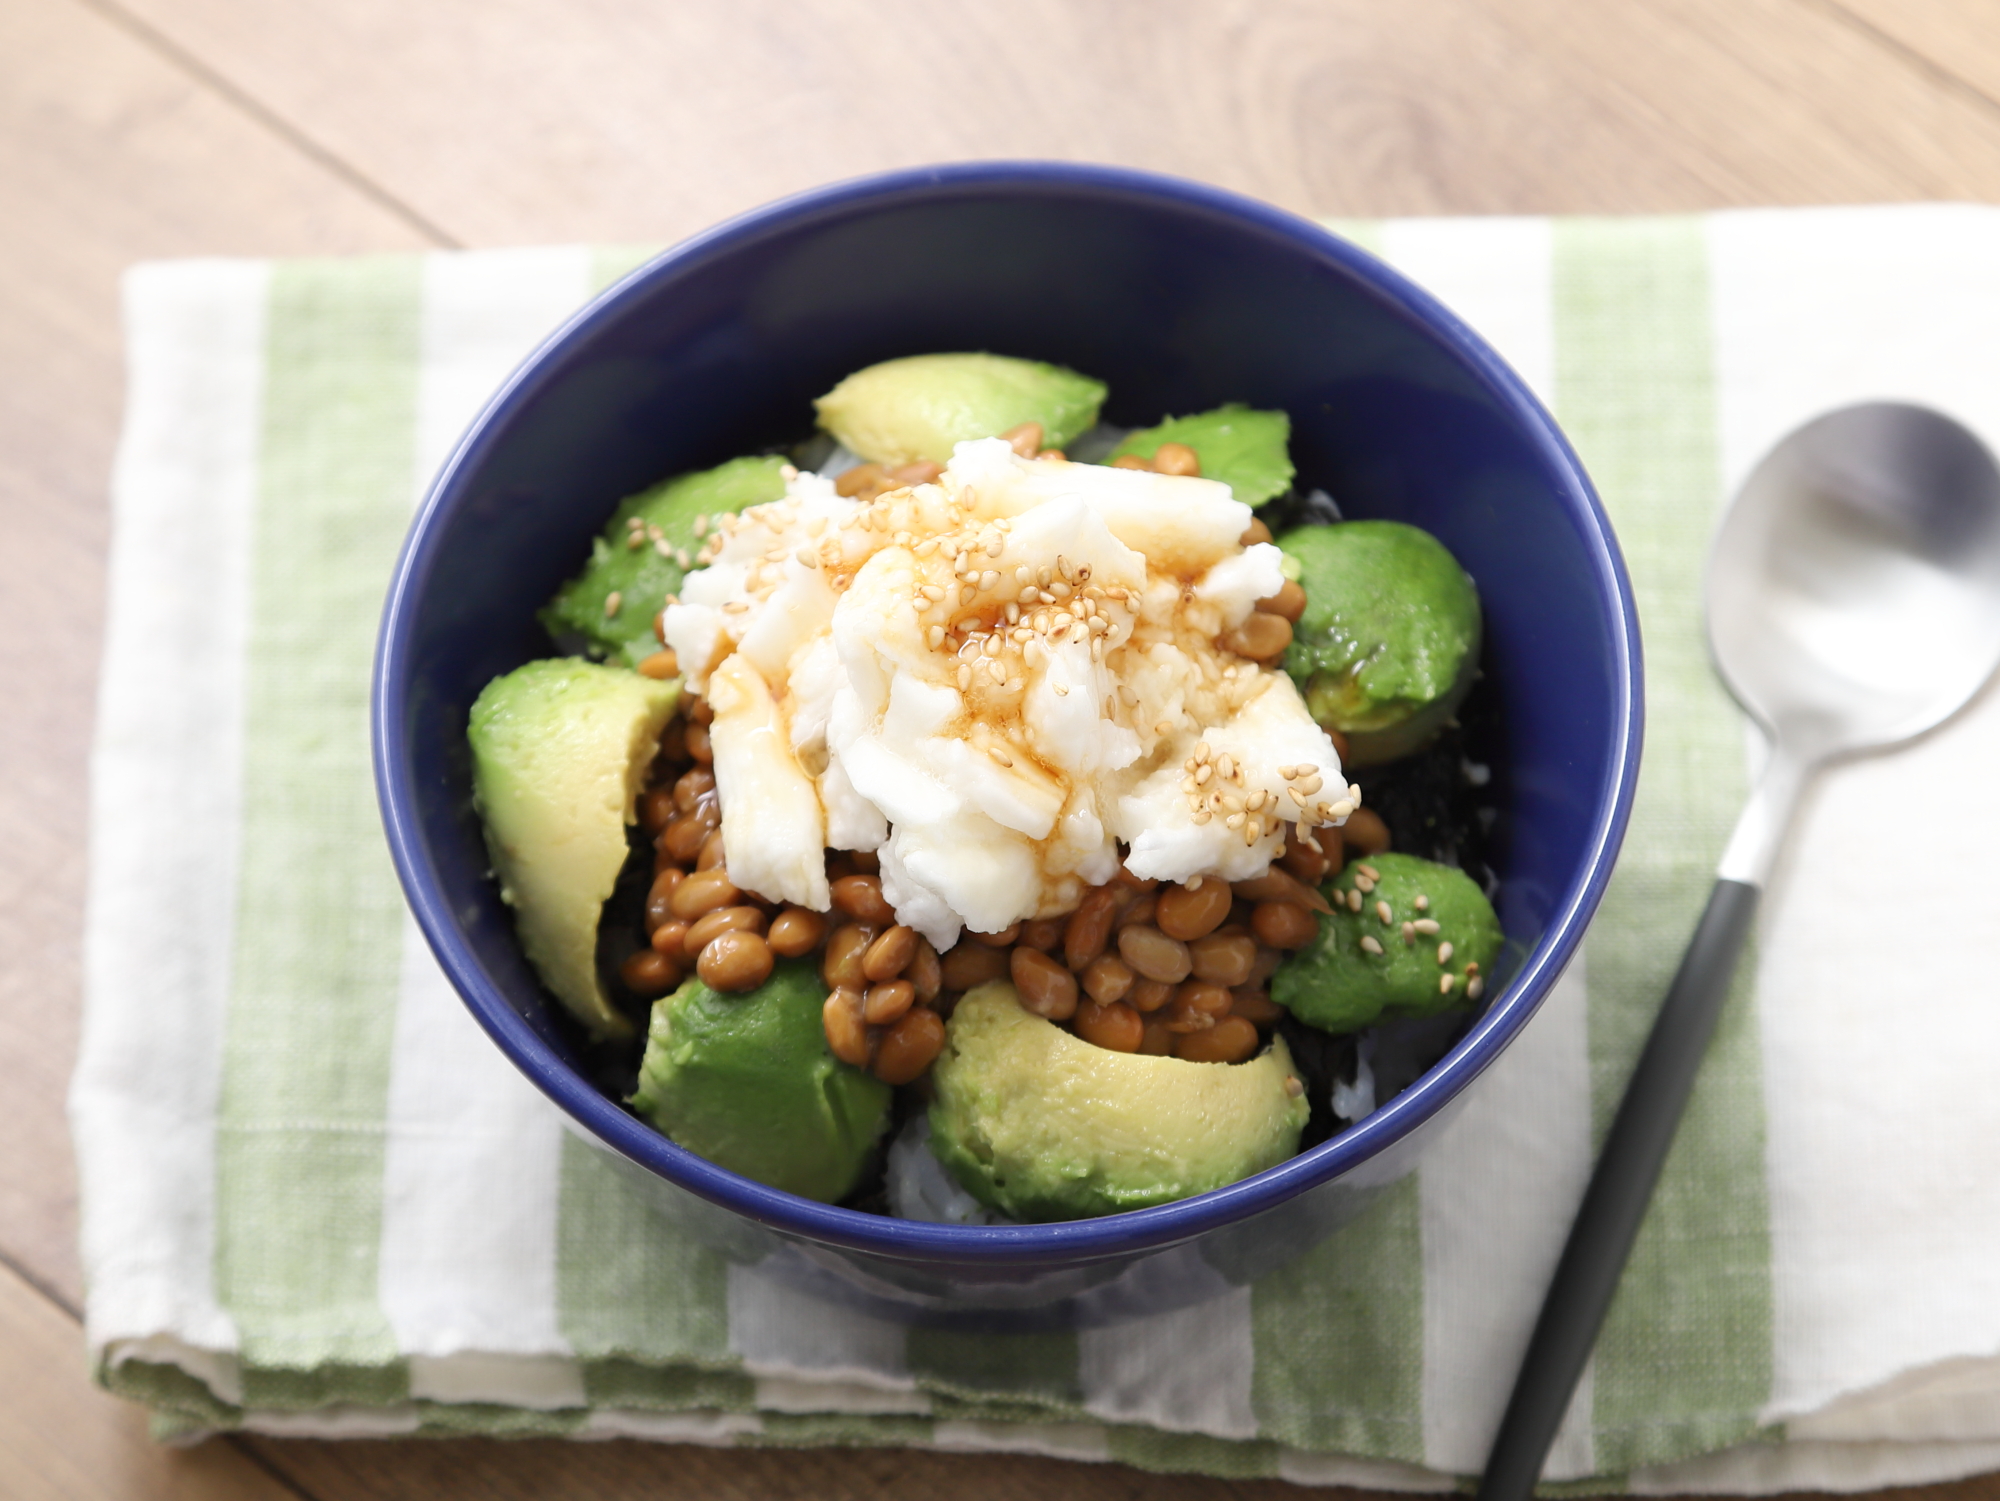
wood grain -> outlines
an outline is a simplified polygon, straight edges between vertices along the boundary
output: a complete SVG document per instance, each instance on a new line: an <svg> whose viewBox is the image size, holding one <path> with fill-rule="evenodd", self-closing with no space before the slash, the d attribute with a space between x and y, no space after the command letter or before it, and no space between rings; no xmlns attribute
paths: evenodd
<svg viewBox="0 0 2000 1501"><path fill-rule="evenodd" d="M451 1498L859 1496L1278 1498L1294 1489L1013 1457L494 1442L328 1444L255 1439L170 1455L145 1443L138 1414L93 1392L81 1375L73 1179L61 1112L79 1000L89 737L103 595L106 487L120 394L115 276L130 261L161 255L328 253L437 244L672 239L781 193L856 173L943 159L1032 155L1117 162L1206 178L1308 213L1670 212L1735 204L2000 197L2000 0L1010 0L944 7L925 0L430 0L11 0L0 8L0 524L0 705L0 1043L9 1109L0 1112L0 1496L441 1501ZM2000 1476L1884 1494L1919 1501L2000 1501Z"/></svg>
<svg viewBox="0 0 2000 1501"><path fill-rule="evenodd" d="M103 1393L88 1384L75 1321L12 1270L0 1265L0 1492L11 1501L236 1501L298 1501L298 1493L231 1444L210 1443L191 1450L168 1450L147 1438L143 1412Z"/></svg>
<svg viewBox="0 0 2000 1501"><path fill-rule="evenodd" d="M2000 111L1946 90L1907 56L1806 0L1534 0L1514 7L1487 0L1164 0L1027 0L954 8L945 24L925 0L802 0L767 18L724 0L689 0L636 19L624 0L494 0L472 21L453 4L412 8L390 0L276 0L250 9L228 0L116 0L226 73L254 78L268 106L462 239L482 243L581 238L668 239L782 192L861 171L949 158L1015 155L1097 159L1185 173L1317 213L1623 211L1970 194L2000 188Z"/></svg>
<svg viewBox="0 0 2000 1501"><path fill-rule="evenodd" d="M1960 0L1948 5L1908 4L1898 0L1823 0L1875 42L1906 53L1917 65L1930 71L1939 87L1956 89L1989 103L2000 103L2000 0Z"/></svg>

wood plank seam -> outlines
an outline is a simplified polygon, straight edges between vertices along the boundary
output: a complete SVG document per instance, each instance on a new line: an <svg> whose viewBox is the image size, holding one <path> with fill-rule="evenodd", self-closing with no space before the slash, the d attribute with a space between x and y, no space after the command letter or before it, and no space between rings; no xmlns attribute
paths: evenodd
<svg viewBox="0 0 2000 1501"><path fill-rule="evenodd" d="M1802 0L1808 5L1901 59L1945 88L1990 113L2000 114L2000 101L1969 78L1952 70L1946 63L1904 41L1838 0Z"/></svg>
<svg viewBox="0 0 2000 1501"><path fill-rule="evenodd" d="M52 1285L4 1249L0 1249L0 1269L10 1272L35 1292L57 1308L73 1322L81 1326L82 1311Z"/></svg>
<svg viewBox="0 0 2000 1501"><path fill-rule="evenodd" d="M394 216L439 248L462 249L465 243L322 144L253 95L149 23L108 0L78 0L184 74Z"/></svg>
<svg viewBox="0 0 2000 1501"><path fill-rule="evenodd" d="M265 1452L263 1447L238 1434L224 1434L218 1440L226 1444L276 1483L303 1501L325 1501L321 1493L310 1490Z"/></svg>

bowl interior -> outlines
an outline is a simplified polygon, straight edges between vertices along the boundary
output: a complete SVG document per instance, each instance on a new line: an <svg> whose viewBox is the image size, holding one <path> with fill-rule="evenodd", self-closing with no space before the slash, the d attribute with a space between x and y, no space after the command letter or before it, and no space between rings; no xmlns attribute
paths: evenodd
<svg viewBox="0 0 2000 1501"><path fill-rule="evenodd" d="M572 1044L524 961L494 887L470 802L464 732L469 703L492 677L551 650L533 612L584 559L592 536L621 497L662 477L805 436L813 398L849 372L891 355L978 348L1067 364L1110 383L1105 420L1133 426L1235 400L1289 412L1300 482L1331 491L1347 515L1403 519L1436 533L1478 581L1504 744L1499 910L1509 936L1534 956L1473 1035L1391 1113L1314 1151L1332 1159L1272 1174L1338 1171L1441 1105L1510 1037L1560 969L1608 872L1636 758L1636 634L1617 552L1579 466L1518 380L1441 308L1360 252L1290 216L1189 184L1092 169L984 167L911 174L810 194L710 232L640 271L555 337L481 417L421 511L389 604L378 685L378 744L386 817L411 896L447 968L490 1032L591 1131L632 1153L610 1112L590 1120ZM758 1218L870 1238L836 1218L869 1219L759 1191L656 1139L641 1160Z"/></svg>

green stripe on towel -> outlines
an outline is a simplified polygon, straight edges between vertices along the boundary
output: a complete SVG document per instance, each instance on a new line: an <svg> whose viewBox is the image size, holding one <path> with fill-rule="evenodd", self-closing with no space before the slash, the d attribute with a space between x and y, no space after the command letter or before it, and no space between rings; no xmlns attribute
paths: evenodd
<svg viewBox="0 0 2000 1501"><path fill-rule="evenodd" d="M1256 1359L1251 1398L1261 1434L1308 1451L1343 1450L1372 1457L1422 1462L1423 1279L1417 1180L1407 1177L1384 1188L1357 1220L1253 1286L1252 1319Z"/></svg>
<svg viewBox="0 0 2000 1501"><path fill-rule="evenodd" d="M381 593L409 519L414 477L421 270L416 258L279 264L271 282L259 485L251 570L239 902L217 1136L216 1287L240 1331L247 1407L313 1401L298 1378L332 1372L349 1400L397 1401L406 1391L398 1351L376 1295L386 1104L404 907L381 834L369 762L367 696ZM352 1378L373 1371L364 1395Z"/></svg>
<svg viewBox="0 0 2000 1501"><path fill-rule="evenodd" d="M602 1150L564 1132L558 1220L557 1298L561 1333L585 1366L586 1391L593 1405L650 1406L725 1405L747 1411L754 1384L736 1371L728 1339L726 1262L659 1214ZM703 1386L701 1402L686 1400L687 1373L670 1367L682 1361L714 1373L721 1386ZM651 1369L659 1382L648 1398L636 1373Z"/></svg>
<svg viewBox="0 0 2000 1501"><path fill-rule="evenodd" d="M1555 222L1556 409L1609 509L1633 578L1646 656L1647 740L1632 820L1614 877L1586 941L1595 1134L1600 1141L1706 898L1746 782L1742 720L1711 670L1698 600L1709 540L1722 506L1706 242L1699 219ZM1611 1474L1723 1446L1749 1436L1772 1381L1772 1299L1760 1068L1751 994L1755 956L1745 955L1726 1013L1596 1351L1594 1420L1597 1469Z"/></svg>
<svg viewBox="0 0 2000 1501"><path fill-rule="evenodd" d="M924 1390L955 1396L973 1404L1016 1401L1032 1403L1041 1408L1080 1413L1083 1395L1078 1366L1078 1341L1075 1333L973 1333L913 1327L906 1338L907 1367ZM1040 1419L1046 1412L1016 1414Z"/></svg>

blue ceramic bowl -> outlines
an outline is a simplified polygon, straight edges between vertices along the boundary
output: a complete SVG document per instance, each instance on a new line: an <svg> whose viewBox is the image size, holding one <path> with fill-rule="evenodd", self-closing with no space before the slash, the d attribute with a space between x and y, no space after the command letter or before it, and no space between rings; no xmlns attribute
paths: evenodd
<svg viewBox="0 0 2000 1501"><path fill-rule="evenodd" d="M1443 306L1371 257L1311 223L1223 191L1132 171L1058 164L976 164L890 174L817 190L758 210L679 245L598 298L532 356L472 426L424 501L397 568L383 619L375 686L375 759L386 828L407 898L447 974L499 1048L664 1206L743 1259L763 1260L827 1291L921 1319L1000 1308L1058 1323L1105 1320L1191 1300L1254 1275L1317 1241L1410 1165L1460 1095L1518 1034L1569 960L1605 887L1630 807L1641 735L1640 648L1629 584L1607 520L1573 451L1519 377ZM1523 961L1482 1017L1424 1076L1354 1128L1258 1176L1191 1200L1090 1221L1009 1228L904 1222L809 1202L743 1179L678 1148L592 1086L570 1032L522 959L469 806L467 707L490 678L551 650L533 612L580 563L616 501L659 478L802 437L812 425L811 399L851 371L893 355L977 348L1063 363L1109 382L1107 421L1135 425L1233 400L1289 412L1300 479L1334 493L1349 515L1402 518L1438 535L1476 579L1484 603L1489 683L1501 713L1500 916Z"/></svg>

